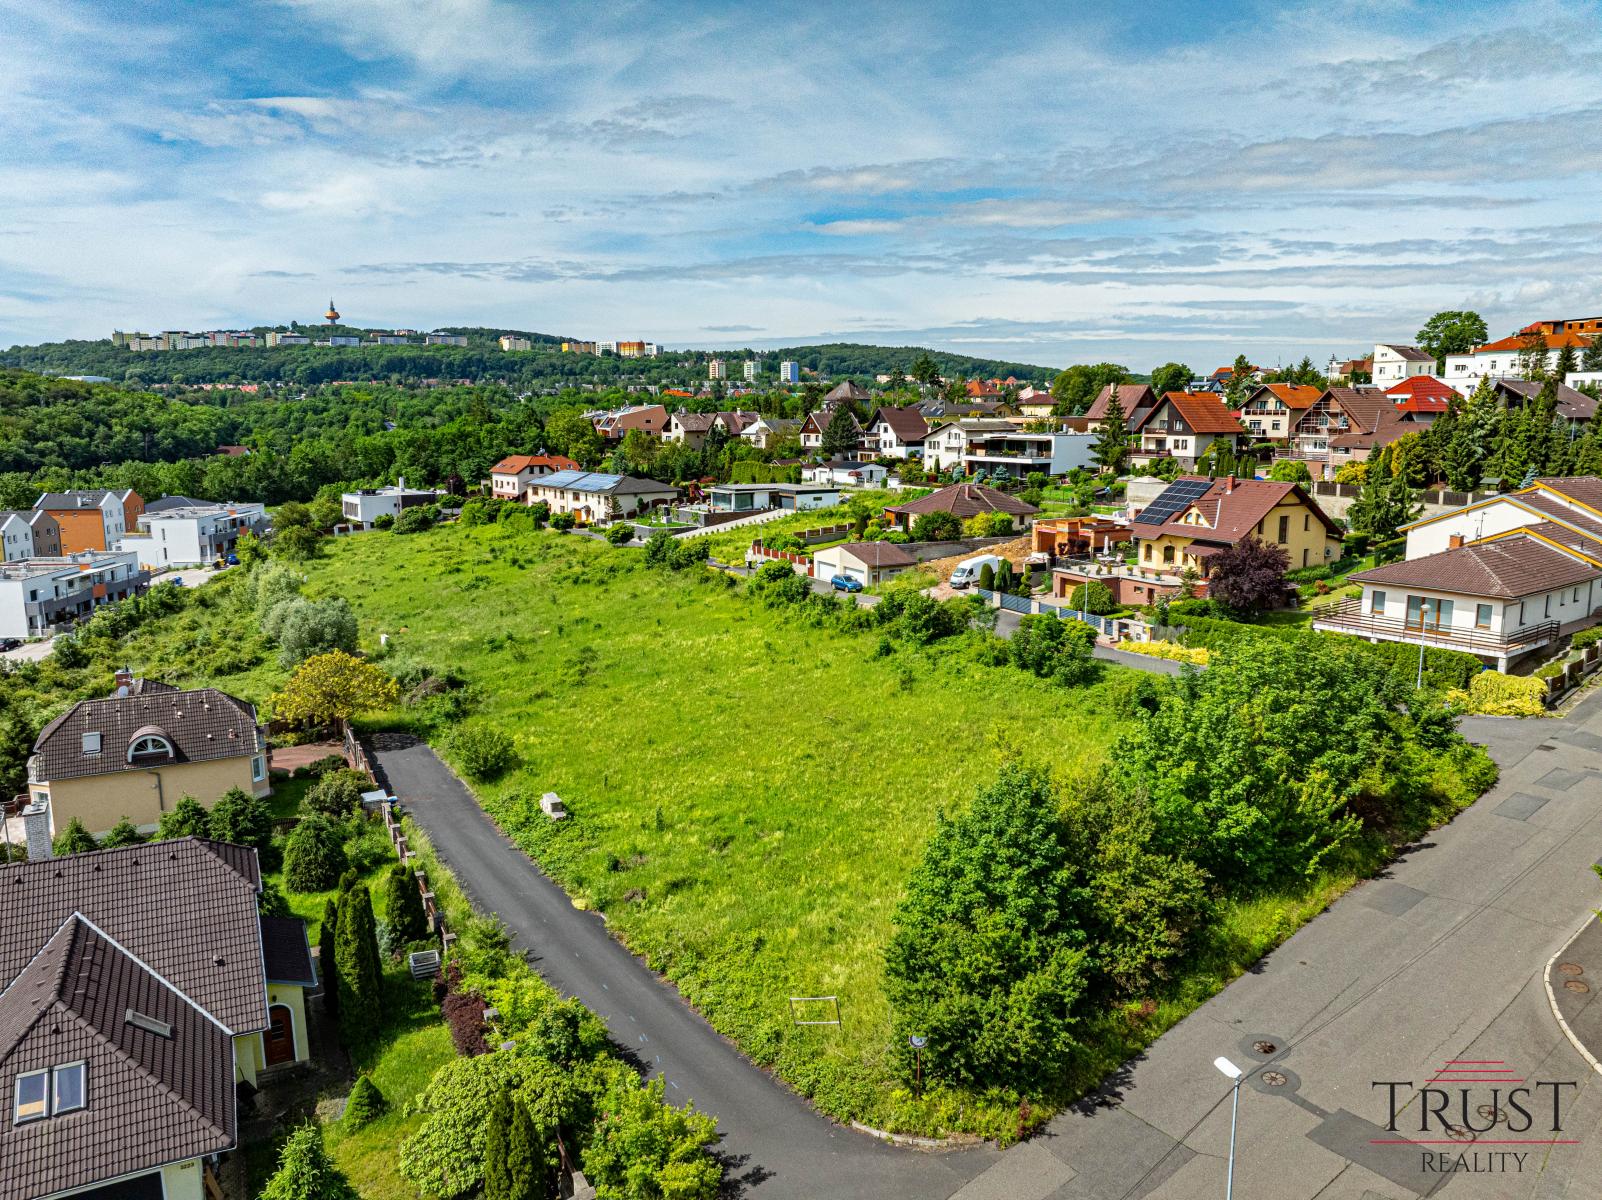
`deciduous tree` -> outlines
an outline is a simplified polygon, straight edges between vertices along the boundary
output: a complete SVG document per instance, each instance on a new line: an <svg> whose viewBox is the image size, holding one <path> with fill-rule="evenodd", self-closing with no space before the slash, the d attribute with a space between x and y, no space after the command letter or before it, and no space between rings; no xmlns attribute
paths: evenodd
<svg viewBox="0 0 1602 1200"><path fill-rule="evenodd" d="M281 692L274 694L271 700L274 713L281 719L300 725L329 725L337 720L348 719L360 713L391 707L399 702L399 689L395 682L379 668L342 650L305 658Z"/></svg>
<svg viewBox="0 0 1602 1200"><path fill-rule="evenodd" d="M1250 534L1234 545L1225 548L1211 557L1209 564L1209 596L1235 613L1250 615L1281 603L1285 595L1285 573L1289 566L1289 556L1284 548L1261 540Z"/></svg>

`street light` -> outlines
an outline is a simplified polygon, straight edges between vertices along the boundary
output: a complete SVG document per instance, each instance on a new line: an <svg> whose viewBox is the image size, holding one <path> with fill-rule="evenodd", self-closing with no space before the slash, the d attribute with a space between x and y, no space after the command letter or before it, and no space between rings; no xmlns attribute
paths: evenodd
<svg viewBox="0 0 1602 1200"><path fill-rule="evenodd" d="M1233 1080L1233 1092L1228 1170L1226 1185L1226 1200L1232 1200L1233 1171L1234 1167L1239 1094L1240 1086L1244 1072L1225 1057L1220 1056L1214 1060L1214 1067L1227 1077Z"/></svg>
<svg viewBox="0 0 1602 1200"><path fill-rule="evenodd" d="M1429 616L1430 598L1425 597L1421 599L1420 616L1420 634L1418 666L1415 690L1421 689L1425 658L1425 639Z"/></svg>

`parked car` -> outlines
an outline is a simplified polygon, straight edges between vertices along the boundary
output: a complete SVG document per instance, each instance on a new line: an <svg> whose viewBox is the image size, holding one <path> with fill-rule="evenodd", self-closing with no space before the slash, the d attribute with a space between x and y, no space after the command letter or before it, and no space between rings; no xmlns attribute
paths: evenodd
<svg viewBox="0 0 1602 1200"><path fill-rule="evenodd" d="M989 564L993 572L999 570L1003 562L1002 557L995 555L980 555L963 561L955 568L949 580L950 586L954 589L963 589L977 584L984 567Z"/></svg>
<svg viewBox="0 0 1602 1200"><path fill-rule="evenodd" d="M5 638L0 638L0 652L4 652L14 650L19 648L24 644L21 638L7 637Z"/></svg>
<svg viewBox="0 0 1602 1200"><path fill-rule="evenodd" d="M831 577L831 585L835 590L851 593L863 592L863 584L860 580L847 575L837 574Z"/></svg>
<svg viewBox="0 0 1602 1200"><path fill-rule="evenodd" d="M224 560L229 566L238 565L240 561L236 553L229 553Z"/></svg>

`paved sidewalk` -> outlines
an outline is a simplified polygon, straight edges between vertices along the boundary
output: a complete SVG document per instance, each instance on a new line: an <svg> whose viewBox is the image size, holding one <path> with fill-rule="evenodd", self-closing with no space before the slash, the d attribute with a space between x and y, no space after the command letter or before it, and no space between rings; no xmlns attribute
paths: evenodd
<svg viewBox="0 0 1602 1200"><path fill-rule="evenodd" d="M1593 915L1584 924L1571 942L1554 956L1547 967L1546 980L1550 1001L1561 1025L1582 1056L1587 1056L1592 1068L1602 1074L1602 1003L1597 1002L1602 999L1602 922Z"/></svg>

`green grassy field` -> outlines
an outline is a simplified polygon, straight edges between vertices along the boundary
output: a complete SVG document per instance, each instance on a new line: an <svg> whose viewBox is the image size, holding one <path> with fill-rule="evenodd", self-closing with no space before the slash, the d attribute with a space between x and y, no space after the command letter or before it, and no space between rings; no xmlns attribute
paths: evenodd
<svg viewBox="0 0 1602 1200"><path fill-rule="evenodd" d="M1015 670L900 651L875 658L876 636L806 626L753 604L731 586L647 570L640 551L550 534L450 527L415 536L366 535L339 540L309 571L309 594L342 593L361 614L364 644L388 633L396 656L462 672L471 683L475 721L491 722L514 737L520 765L501 780L477 789L487 809L582 903L605 911L616 934L676 982L713 1024L836 1114L873 1118L890 1090L887 1050L889 1016L879 977L892 911L940 806L961 805L1010 752L1065 765L1097 757L1112 730L1095 689L1063 690ZM843 1026L799 1030L791 1023L789 996L838 995ZM534 807L545 789L561 793L574 819L554 827ZM448 732L434 742L450 760Z"/></svg>

